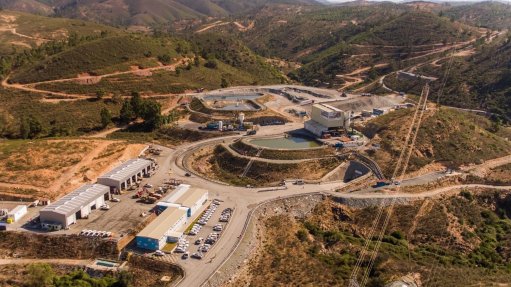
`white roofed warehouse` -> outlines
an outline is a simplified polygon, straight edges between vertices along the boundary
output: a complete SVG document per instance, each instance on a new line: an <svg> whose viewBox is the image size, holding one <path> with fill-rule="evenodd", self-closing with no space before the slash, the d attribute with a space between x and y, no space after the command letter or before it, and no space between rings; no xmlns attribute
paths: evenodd
<svg viewBox="0 0 511 287"><path fill-rule="evenodd" d="M92 210L98 209L105 204L105 200L108 200L110 196L110 187L99 184L93 184L91 185L84 185L61 198L54 203L44 208L40 211L40 218L43 228L50 226L60 225L63 229L75 223L79 219L88 217Z"/></svg>
<svg viewBox="0 0 511 287"><path fill-rule="evenodd" d="M112 187L118 191L126 189L137 182L141 177L148 175L150 171L154 168L155 162L145 159L138 158L129 160L116 167L112 170L105 174L99 177L97 180L98 183Z"/></svg>
<svg viewBox="0 0 511 287"><path fill-rule="evenodd" d="M168 206L179 206L187 209L187 216L191 217L207 202L209 194L207 190L198 188L194 188L189 185L185 184L181 184L170 194L161 200L157 205L158 210L161 211L165 210Z"/></svg>
<svg viewBox="0 0 511 287"><path fill-rule="evenodd" d="M176 242L183 234L187 221L187 211L185 208L175 207L169 207L139 233L136 237L136 243L139 248L150 250L158 250L164 247L167 242Z"/></svg>

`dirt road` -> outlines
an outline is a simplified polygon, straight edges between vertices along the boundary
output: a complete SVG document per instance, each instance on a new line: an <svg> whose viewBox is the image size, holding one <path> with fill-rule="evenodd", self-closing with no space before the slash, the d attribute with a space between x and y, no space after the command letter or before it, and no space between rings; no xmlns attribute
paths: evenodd
<svg viewBox="0 0 511 287"><path fill-rule="evenodd" d="M186 65L190 59L188 58L183 58L177 62L170 65L164 66L153 67L144 69L115 72L97 76L78 77L44 81L26 84L12 84L8 82L9 76L6 77L1 83L2 86L9 89L14 89L32 92L35 93L41 93L56 96L69 98L86 99L91 97L89 96L76 94L72 94L60 92L55 92L39 89L34 87L41 84L52 83L57 83L73 81L81 81L89 79L100 82L99 81L104 78L122 75L132 74L144 72L149 72L162 70L175 71L177 67L182 65Z"/></svg>

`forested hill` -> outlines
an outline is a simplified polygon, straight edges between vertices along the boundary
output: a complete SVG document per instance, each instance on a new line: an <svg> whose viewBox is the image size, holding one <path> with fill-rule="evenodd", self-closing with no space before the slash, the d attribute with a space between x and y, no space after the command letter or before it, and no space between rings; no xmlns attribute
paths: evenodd
<svg viewBox="0 0 511 287"><path fill-rule="evenodd" d="M224 17L233 14L239 14L260 7L269 3L278 3L294 5L320 5L320 3L314 0L196 0L121 0L115 1L93 0L82 1L66 0L0 0L0 8L40 14L95 21L107 24L124 26L139 25L144 26L165 23L177 20L188 19L195 19L209 17Z"/></svg>

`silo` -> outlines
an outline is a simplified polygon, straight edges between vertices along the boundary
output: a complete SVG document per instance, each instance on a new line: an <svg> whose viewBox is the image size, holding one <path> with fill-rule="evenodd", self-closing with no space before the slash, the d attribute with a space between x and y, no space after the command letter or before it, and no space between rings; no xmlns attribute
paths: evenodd
<svg viewBox="0 0 511 287"><path fill-rule="evenodd" d="M245 119L245 115L244 113L240 113L238 117L240 125L243 126L244 121Z"/></svg>

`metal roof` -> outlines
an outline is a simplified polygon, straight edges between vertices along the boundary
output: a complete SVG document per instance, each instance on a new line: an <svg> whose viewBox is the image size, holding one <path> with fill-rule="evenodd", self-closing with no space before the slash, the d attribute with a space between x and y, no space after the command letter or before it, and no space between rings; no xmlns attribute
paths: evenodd
<svg viewBox="0 0 511 287"><path fill-rule="evenodd" d="M181 184L175 188L170 194L166 196L160 201L170 203L175 203L176 199L180 198L183 195L189 190L191 186L187 184Z"/></svg>
<svg viewBox="0 0 511 287"><path fill-rule="evenodd" d="M111 179L123 182L142 170L148 166L152 165L152 161L144 159L136 158L138 159L131 159L121 164L113 169L107 173L99 177L98 179L103 178Z"/></svg>
<svg viewBox="0 0 511 287"><path fill-rule="evenodd" d="M52 212L62 214L66 216L69 216L79 211L85 205L89 204L110 191L110 187L104 185L98 184L91 185L84 185L70 193L61 198L54 203L43 208L40 212Z"/></svg>
<svg viewBox="0 0 511 287"><path fill-rule="evenodd" d="M189 190L183 195L174 201L174 203L180 204L182 206L190 208L191 207L197 203L199 199L201 199L204 195L208 193L208 191L204 189L194 188L193 188Z"/></svg>
<svg viewBox="0 0 511 287"><path fill-rule="evenodd" d="M175 225L181 218L186 216L187 212L186 210L174 207L169 207L163 212L147 226L136 236L140 237L144 237L159 240L169 231L171 227Z"/></svg>

